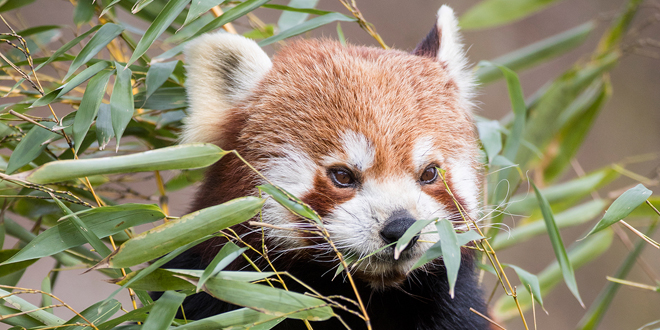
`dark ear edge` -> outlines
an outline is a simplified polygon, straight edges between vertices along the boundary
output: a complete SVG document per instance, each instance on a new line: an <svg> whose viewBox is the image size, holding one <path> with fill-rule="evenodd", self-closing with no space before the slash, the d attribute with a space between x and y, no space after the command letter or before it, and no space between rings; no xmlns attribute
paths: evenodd
<svg viewBox="0 0 660 330"><path fill-rule="evenodd" d="M441 36L436 23L431 30L427 35L416 47L412 53L413 55L435 59L437 58L440 47L440 40Z"/></svg>

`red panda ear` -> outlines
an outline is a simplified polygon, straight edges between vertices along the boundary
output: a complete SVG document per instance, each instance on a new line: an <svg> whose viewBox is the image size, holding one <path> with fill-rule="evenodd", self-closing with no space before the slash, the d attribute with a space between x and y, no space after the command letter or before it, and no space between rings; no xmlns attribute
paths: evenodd
<svg viewBox="0 0 660 330"><path fill-rule="evenodd" d="M186 47L185 52L187 75L186 85L189 107L184 129L181 138L182 143L201 142L217 143L222 147L223 141L219 141L218 137L226 123L229 111L237 102L246 97L272 66L270 59L260 47L253 41L241 36L220 32L203 35L190 42Z"/></svg>
<svg viewBox="0 0 660 330"><path fill-rule="evenodd" d="M414 55L433 58L442 63L457 86L462 97L468 102L472 95L474 83L472 75L467 66L467 59L464 52L462 42L462 38L459 32L458 21L455 16L453 10L444 4L439 10L437 14L438 19L434 27L429 33L417 46L413 52Z"/></svg>

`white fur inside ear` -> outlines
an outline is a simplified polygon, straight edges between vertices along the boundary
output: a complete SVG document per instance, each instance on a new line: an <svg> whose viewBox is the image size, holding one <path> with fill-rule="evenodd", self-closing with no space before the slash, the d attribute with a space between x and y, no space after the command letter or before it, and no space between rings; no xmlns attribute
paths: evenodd
<svg viewBox="0 0 660 330"><path fill-rule="evenodd" d="M185 125L181 139L182 143L201 142L207 142L219 144L222 148L223 141L218 139L228 116L229 110L239 101L249 95L252 90L272 66L270 59L260 47L253 41L242 36L221 32L203 35L190 42L186 47L185 51L187 75L186 86L189 105L188 116L185 121Z"/></svg>
<svg viewBox="0 0 660 330"><path fill-rule="evenodd" d="M468 62L467 58L463 49L462 38L459 32L458 21L450 7L443 5L439 10L437 14L438 18L436 26L440 37L440 47L438 53L438 60L446 64L448 72L457 85L462 97L466 103L465 106L469 107L469 101L472 97L474 85L474 80L472 75L467 68Z"/></svg>

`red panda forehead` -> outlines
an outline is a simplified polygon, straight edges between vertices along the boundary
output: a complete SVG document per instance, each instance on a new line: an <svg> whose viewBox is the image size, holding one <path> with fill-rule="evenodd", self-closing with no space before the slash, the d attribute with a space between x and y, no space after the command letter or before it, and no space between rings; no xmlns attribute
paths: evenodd
<svg viewBox="0 0 660 330"><path fill-rule="evenodd" d="M347 156L347 143L363 138L374 150L372 171L378 176L389 172L416 171L415 163L412 159L414 149L422 138L440 154L448 156L473 149L473 129L466 109L461 109L456 86L449 78L441 63L402 52L363 47L342 46L338 43L326 41L298 41L285 48L273 58L273 67L244 105L249 116L241 137L247 141L274 148L269 152L277 152L277 145L286 144L309 155L312 159L319 160L335 157L340 164Z"/></svg>

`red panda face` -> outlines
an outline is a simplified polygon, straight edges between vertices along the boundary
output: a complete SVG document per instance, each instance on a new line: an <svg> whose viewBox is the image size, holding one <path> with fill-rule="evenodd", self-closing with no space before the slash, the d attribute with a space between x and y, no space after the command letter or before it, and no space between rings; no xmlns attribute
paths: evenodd
<svg viewBox="0 0 660 330"><path fill-rule="evenodd" d="M184 142L200 141L238 148L242 156L275 184L300 198L318 212L333 241L344 255L355 260L371 255L355 266L356 275L377 288L399 284L417 260L438 239L433 224L424 229L418 239L395 261L392 244L417 220L444 218L458 222L455 226L462 226L462 219L447 187L474 219L477 210L479 178L476 158L477 146L469 111L470 77L464 70L464 59L457 41L455 19L441 9L435 35L429 34L430 44L421 44L416 55L396 51L362 47L344 46L328 41L296 41L277 53L271 62L256 45L240 37L224 35L205 36L187 51L189 78L188 88L192 113L184 135ZM333 252L328 244L301 230L313 230L312 225L270 200L263 209L263 221L282 229L266 229L271 251L296 254L320 262L333 260ZM450 60L441 56L459 56ZM436 52L428 51L435 44Z"/></svg>

